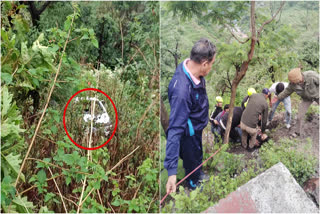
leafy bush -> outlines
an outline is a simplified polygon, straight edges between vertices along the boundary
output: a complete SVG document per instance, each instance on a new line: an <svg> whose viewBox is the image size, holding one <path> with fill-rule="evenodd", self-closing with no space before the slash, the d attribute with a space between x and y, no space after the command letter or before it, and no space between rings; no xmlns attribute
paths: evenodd
<svg viewBox="0 0 320 214"><path fill-rule="evenodd" d="M216 175L211 176L208 182L206 182L201 186L195 190L190 192L190 194L187 193L181 185L179 188L179 192L171 194L174 200L165 205L161 211L166 213L177 212L187 213L188 212L193 213L197 213L202 212L209 207L214 205L221 199L226 197L230 193L236 190L240 186L244 184L254 177L263 170L256 167L253 161L249 161L247 170L245 171L243 170L238 176L232 177L227 172ZM234 154L230 154L231 156Z"/></svg>
<svg viewBox="0 0 320 214"><path fill-rule="evenodd" d="M305 150L301 151L297 150L297 143L302 143L293 140L285 139L281 139L278 146L271 140L266 144L262 146L259 152L260 156L265 168L267 169L279 162L282 162L286 166L297 181L301 185L309 178L315 173L315 171L317 160L315 157L305 154ZM308 139L307 144L311 145L311 141Z"/></svg>

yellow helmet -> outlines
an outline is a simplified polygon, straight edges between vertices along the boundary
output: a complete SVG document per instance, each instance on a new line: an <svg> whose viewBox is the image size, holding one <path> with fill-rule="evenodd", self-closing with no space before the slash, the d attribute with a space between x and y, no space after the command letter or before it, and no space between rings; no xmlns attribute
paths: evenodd
<svg viewBox="0 0 320 214"><path fill-rule="evenodd" d="M216 98L216 102L221 102L222 103L223 102L223 98L221 96L217 96Z"/></svg>
<svg viewBox="0 0 320 214"><path fill-rule="evenodd" d="M249 97L250 96L255 93L256 93L255 89L253 88L249 88L247 92Z"/></svg>

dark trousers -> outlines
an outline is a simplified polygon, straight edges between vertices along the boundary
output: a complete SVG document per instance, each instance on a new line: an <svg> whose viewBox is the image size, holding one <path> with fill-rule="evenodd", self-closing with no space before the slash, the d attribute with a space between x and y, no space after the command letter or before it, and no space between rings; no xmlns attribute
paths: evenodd
<svg viewBox="0 0 320 214"><path fill-rule="evenodd" d="M183 136L180 141L180 156L183 161L183 166L185 170L185 174L187 175L202 163L203 156L202 145L202 131L198 131L192 136ZM190 179L195 183L198 181L202 167L201 167L186 179L189 181Z"/></svg>
<svg viewBox="0 0 320 214"><path fill-rule="evenodd" d="M220 126L214 124L214 126L212 123L211 127L211 131L214 135L214 141L215 143L219 143L220 137L222 140L223 143L224 131Z"/></svg>

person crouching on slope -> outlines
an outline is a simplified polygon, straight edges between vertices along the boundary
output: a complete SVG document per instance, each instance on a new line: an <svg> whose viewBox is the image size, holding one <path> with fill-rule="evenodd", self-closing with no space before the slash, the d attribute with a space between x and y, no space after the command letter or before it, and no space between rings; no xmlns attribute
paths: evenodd
<svg viewBox="0 0 320 214"><path fill-rule="evenodd" d="M256 94L252 94L250 98L246 108L243 113L241 118L240 127L242 131L242 140L241 138L243 148L247 149L247 140L249 134L251 138L249 142L249 147L248 149L253 149L256 144L256 138L257 134L260 130L258 126L259 121L261 120L261 131L264 132L266 125L268 117L268 105L266 99L269 97L270 93L268 88L264 88L262 92L263 93Z"/></svg>

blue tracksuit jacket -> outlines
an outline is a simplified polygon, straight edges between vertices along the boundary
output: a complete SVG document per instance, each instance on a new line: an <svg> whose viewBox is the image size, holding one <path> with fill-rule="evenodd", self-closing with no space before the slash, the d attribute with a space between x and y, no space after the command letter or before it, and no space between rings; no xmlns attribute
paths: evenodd
<svg viewBox="0 0 320 214"><path fill-rule="evenodd" d="M168 176L177 174L177 170L179 154L183 161L183 165L187 174L200 164L202 163L202 131L206 126L208 122L208 115L209 105L205 85L205 79L201 76L201 82L197 85L194 84L189 74L182 64L179 64L173 77L169 84L168 91L168 96L171 109L169 121L169 126L167 132L166 157L164 163L164 167L168 170ZM193 177L196 180L201 170L198 170Z"/></svg>

